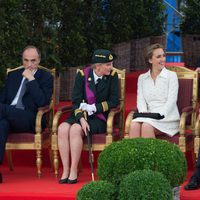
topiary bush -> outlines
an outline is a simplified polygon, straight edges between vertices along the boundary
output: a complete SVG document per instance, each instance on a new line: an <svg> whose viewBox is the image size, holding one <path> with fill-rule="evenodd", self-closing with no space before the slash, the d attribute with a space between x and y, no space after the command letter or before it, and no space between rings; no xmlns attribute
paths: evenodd
<svg viewBox="0 0 200 200"><path fill-rule="evenodd" d="M85 185L78 191L77 196L77 200L112 200L116 199L115 196L115 188L113 184L106 181L93 181L95 182L91 182Z"/></svg>
<svg viewBox="0 0 200 200"><path fill-rule="evenodd" d="M171 187L169 182L164 176L164 175L159 172L154 171L150 170L137 170L133 172L132 172L124 177L120 183L120 187L118 199L121 200L173 200Z"/></svg>
<svg viewBox="0 0 200 200"><path fill-rule="evenodd" d="M186 164L186 160L183 154L177 146L164 140L155 139L147 138L149 139L142 138L138 138L134 139L125 139L119 142L113 143L103 150L100 154L98 160L98 170L97 172L100 179L109 181L118 186L120 182L124 176L136 170L150 169L151 170L161 172L169 181L172 187L178 186L183 183L186 177L186 173L187 169Z"/></svg>

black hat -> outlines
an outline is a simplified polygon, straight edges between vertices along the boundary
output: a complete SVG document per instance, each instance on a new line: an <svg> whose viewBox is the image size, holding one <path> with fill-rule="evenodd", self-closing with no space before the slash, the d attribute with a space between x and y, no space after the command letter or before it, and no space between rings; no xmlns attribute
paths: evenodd
<svg viewBox="0 0 200 200"><path fill-rule="evenodd" d="M95 50L93 54L91 63L93 64L98 63L105 63L112 62L115 58L116 56L115 55L111 53L111 51L104 49L97 49L99 50Z"/></svg>

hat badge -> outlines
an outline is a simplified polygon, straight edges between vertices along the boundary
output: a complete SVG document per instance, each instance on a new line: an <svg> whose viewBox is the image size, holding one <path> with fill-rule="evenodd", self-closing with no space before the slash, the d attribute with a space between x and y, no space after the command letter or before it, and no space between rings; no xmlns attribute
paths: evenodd
<svg viewBox="0 0 200 200"><path fill-rule="evenodd" d="M109 56L109 60L112 60L113 58L114 57L110 54Z"/></svg>

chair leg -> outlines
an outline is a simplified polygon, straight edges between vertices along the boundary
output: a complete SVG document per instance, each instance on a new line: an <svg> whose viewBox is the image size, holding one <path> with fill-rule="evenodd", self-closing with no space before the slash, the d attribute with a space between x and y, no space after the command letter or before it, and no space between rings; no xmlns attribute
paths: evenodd
<svg viewBox="0 0 200 200"><path fill-rule="evenodd" d="M7 150L6 153L7 153L7 157L10 171L13 171L14 170L12 158L12 154L11 150Z"/></svg>
<svg viewBox="0 0 200 200"><path fill-rule="evenodd" d="M58 169L59 165L58 154L58 150L53 150L53 163L55 176L57 179L58 175Z"/></svg>
<svg viewBox="0 0 200 200"><path fill-rule="evenodd" d="M39 179L41 177L41 173L42 159L41 150L36 150L36 160L37 172Z"/></svg>
<svg viewBox="0 0 200 200"><path fill-rule="evenodd" d="M52 170L54 169L53 160L53 154L51 148L48 148L49 152L49 157Z"/></svg>

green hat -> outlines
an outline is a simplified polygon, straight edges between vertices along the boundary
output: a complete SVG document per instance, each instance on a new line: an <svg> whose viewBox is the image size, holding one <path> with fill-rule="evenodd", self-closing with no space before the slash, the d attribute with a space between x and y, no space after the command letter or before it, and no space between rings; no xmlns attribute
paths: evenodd
<svg viewBox="0 0 200 200"><path fill-rule="evenodd" d="M91 63L93 64L98 63L106 63L111 62L115 59L115 55L111 53L111 51L104 49L97 49L99 50L95 50L93 54Z"/></svg>

